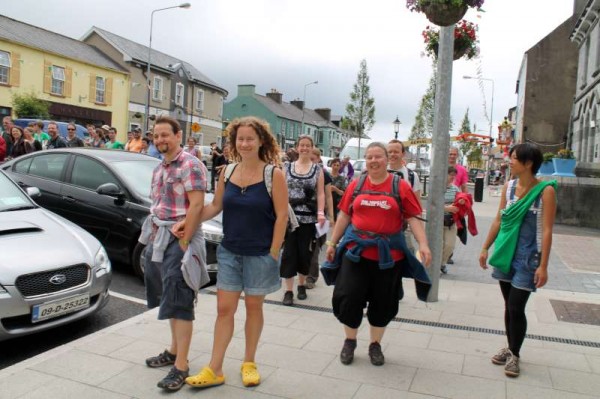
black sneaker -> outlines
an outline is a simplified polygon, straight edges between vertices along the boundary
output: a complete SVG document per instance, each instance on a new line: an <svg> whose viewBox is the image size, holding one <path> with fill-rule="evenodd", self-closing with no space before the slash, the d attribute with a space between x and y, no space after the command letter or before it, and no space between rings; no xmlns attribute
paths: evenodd
<svg viewBox="0 0 600 399"><path fill-rule="evenodd" d="M156 368L174 364L176 359L176 355L169 352L166 349L164 352L156 356L152 357L146 359L146 363L148 367Z"/></svg>
<svg viewBox="0 0 600 399"><path fill-rule="evenodd" d="M165 378L164 378L156 384L160 388L171 391L176 391L180 389L184 384L186 379L189 375L189 369L185 371L180 370L173 366Z"/></svg>
<svg viewBox="0 0 600 399"><path fill-rule="evenodd" d="M454 264L454 261L451 257L449 260L448 258L447 264L452 265Z"/></svg>
<svg viewBox="0 0 600 399"><path fill-rule="evenodd" d="M357 340L355 339L345 339L343 347L340 354L340 360L342 364L347 365L351 364L353 361L354 355L354 351L357 345Z"/></svg>
<svg viewBox="0 0 600 399"><path fill-rule="evenodd" d="M288 306L292 306L293 304L293 292L291 291L286 291L284 295L283 302L282 300L283 305Z"/></svg>
<svg viewBox="0 0 600 399"><path fill-rule="evenodd" d="M442 274L447 274L448 272L447 267L446 265L442 265L440 269Z"/></svg>
<svg viewBox="0 0 600 399"><path fill-rule="evenodd" d="M371 363L376 366L380 366L384 364L385 362L385 358L381 350L381 346L378 342L374 342L369 345L369 349L368 353L370 358Z"/></svg>
<svg viewBox="0 0 600 399"><path fill-rule="evenodd" d="M300 300L304 300L307 299L306 288L304 285L299 285L297 288L298 292L297 294L297 298Z"/></svg>

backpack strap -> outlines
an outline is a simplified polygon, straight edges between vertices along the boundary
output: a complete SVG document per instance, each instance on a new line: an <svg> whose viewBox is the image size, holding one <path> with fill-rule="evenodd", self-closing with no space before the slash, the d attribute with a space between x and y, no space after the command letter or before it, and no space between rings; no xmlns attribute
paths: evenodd
<svg viewBox="0 0 600 399"><path fill-rule="evenodd" d="M267 190L270 197L272 197L273 176L274 172L275 166L271 164L266 164L263 171L264 177L263 175L265 185Z"/></svg>
<svg viewBox="0 0 600 399"><path fill-rule="evenodd" d="M415 173L411 169L407 167L408 174L409 176L409 180L411 187L414 187L415 177Z"/></svg>
<svg viewBox="0 0 600 399"><path fill-rule="evenodd" d="M358 182L353 192L349 210L351 215L354 199L360 194L369 194L384 195L389 196L394 198L398 204L400 213L402 214L403 207L402 206L400 194L400 182L402 179L402 177L394 172L392 183L392 193L367 190L361 190L367 177L367 174L361 174Z"/></svg>
<svg viewBox="0 0 600 399"><path fill-rule="evenodd" d="M226 184L230 178L238 164L236 163L231 163L233 164L228 164L226 167L224 175L224 183Z"/></svg>

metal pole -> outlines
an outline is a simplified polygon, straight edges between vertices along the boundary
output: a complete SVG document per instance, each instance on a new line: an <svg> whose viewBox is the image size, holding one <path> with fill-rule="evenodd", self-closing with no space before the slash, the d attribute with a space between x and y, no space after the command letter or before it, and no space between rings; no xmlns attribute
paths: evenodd
<svg viewBox="0 0 600 399"><path fill-rule="evenodd" d="M491 140L492 134L493 115L494 103L494 80L492 79L486 79L490 81L491 81L492 87L491 101L490 120L490 133L489 131L490 138Z"/></svg>
<svg viewBox="0 0 600 399"><path fill-rule="evenodd" d="M428 198L426 231L428 241L432 254L432 262L428 271L432 284L432 288L427 298L428 302L438 302L439 280L443 244L442 240L444 205L444 196L447 180L447 174L449 143L449 129L454 39L454 26L440 28L440 35L437 68L437 75L434 114L434 127L432 143L433 153L430 174L430 189Z"/></svg>
<svg viewBox="0 0 600 399"><path fill-rule="evenodd" d="M149 105L151 93L151 80L150 76L151 56L152 41L153 21L153 17L155 12L160 10L153 10L151 14L151 19L150 32L148 52L147 63L146 75L147 85L147 92L145 108L144 119L144 134L148 130L149 124Z"/></svg>
<svg viewBox="0 0 600 399"><path fill-rule="evenodd" d="M151 91L151 82L150 75L151 57L152 41L153 21L153 17L155 12L171 9L178 8L184 8L186 9L191 7L191 3L183 3L178 5L159 9L156 9L151 12L151 17L150 32L148 52L147 65L146 71L147 91L144 120L145 131L147 131L149 126L149 107Z"/></svg>

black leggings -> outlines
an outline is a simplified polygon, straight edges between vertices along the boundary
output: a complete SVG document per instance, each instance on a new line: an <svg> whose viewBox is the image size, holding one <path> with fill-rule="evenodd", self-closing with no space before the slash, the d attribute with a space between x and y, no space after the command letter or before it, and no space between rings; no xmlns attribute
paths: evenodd
<svg viewBox="0 0 600 399"><path fill-rule="evenodd" d="M510 282L500 281L500 286L505 304L505 325L507 338L510 350L515 356L520 357L520 350L526 335L527 325L527 321L525 313L525 308L531 292L513 287Z"/></svg>

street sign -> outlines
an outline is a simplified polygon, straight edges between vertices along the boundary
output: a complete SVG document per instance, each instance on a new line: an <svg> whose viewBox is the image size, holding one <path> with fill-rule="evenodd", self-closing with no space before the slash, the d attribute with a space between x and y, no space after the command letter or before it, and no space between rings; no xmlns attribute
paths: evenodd
<svg viewBox="0 0 600 399"><path fill-rule="evenodd" d="M201 125L199 123L195 122L193 122L191 126L191 128L192 132L197 133L201 131Z"/></svg>

